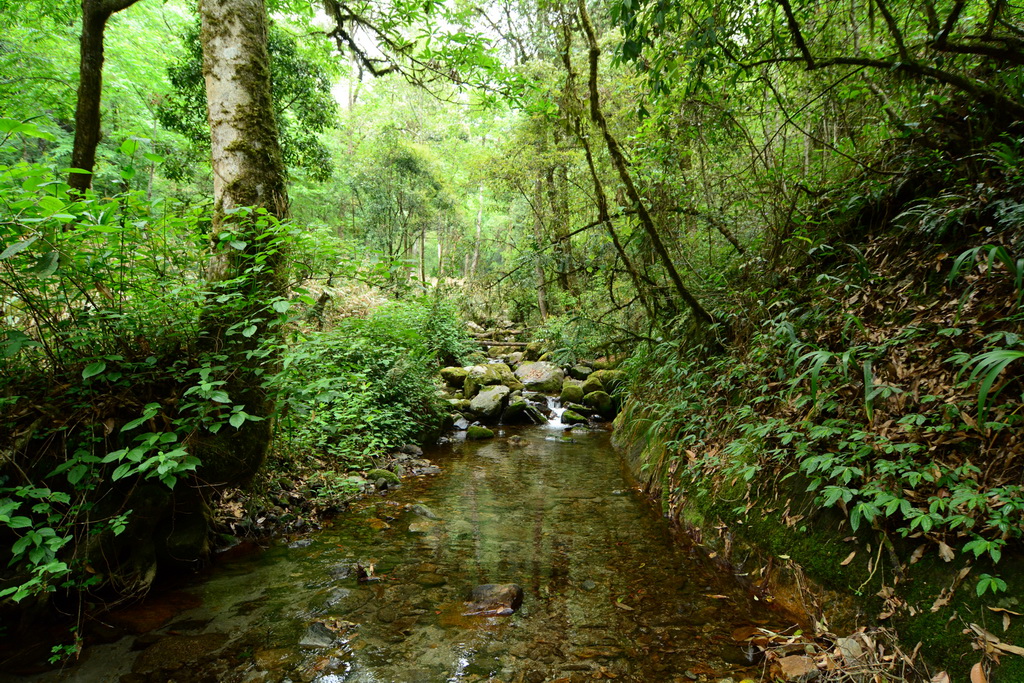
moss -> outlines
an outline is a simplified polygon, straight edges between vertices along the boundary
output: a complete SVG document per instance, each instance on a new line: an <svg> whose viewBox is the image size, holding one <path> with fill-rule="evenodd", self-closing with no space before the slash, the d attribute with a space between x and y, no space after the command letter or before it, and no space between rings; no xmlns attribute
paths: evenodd
<svg viewBox="0 0 1024 683"><path fill-rule="evenodd" d="M494 433L491 429L477 425L473 425L468 428L466 435L466 440L484 440L494 438Z"/></svg>
<svg viewBox="0 0 1024 683"><path fill-rule="evenodd" d="M366 472L365 478L369 481L374 482L380 479L382 479L391 484L395 484L399 483L400 479L398 475L388 470L380 469L373 469Z"/></svg>

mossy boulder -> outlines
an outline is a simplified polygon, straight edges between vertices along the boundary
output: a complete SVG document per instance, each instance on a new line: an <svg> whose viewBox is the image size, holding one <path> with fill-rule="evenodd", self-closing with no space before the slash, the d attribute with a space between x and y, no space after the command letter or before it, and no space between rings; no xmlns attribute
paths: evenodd
<svg viewBox="0 0 1024 683"><path fill-rule="evenodd" d="M515 377L508 365L501 363L493 363L473 366L467 368L467 375L464 381L464 397L472 400L483 386L503 385L514 390L520 390L524 388L522 383Z"/></svg>
<svg viewBox="0 0 1024 683"><path fill-rule="evenodd" d="M575 365L569 369L569 376L578 380L585 380L595 371L591 367L584 365Z"/></svg>
<svg viewBox="0 0 1024 683"><path fill-rule="evenodd" d="M366 473L365 477L368 481L373 482L383 479L390 484L396 484L400 482L399 476L393 472L383 469L372 469Z"/></svg>
<svg viewBox="0 0 1024 683"><path fill-rule="evenodd" d="M564 374L561 368L548 362L538 361L520 365L515 372L516 377L531 391L545 393L553 393L561 391L564 379Z"/></svg>
<svg viewBox="0 0 1024 683"><path fill-rule="evenodd" d="M476 425L468 427L466 434L466 440L485 440L494 438L494 431L484 426Z"/></svg>
<svg viewBox="0 0 1024 683"><path fill-rule="evenodd" d="M559 399L562 404L566 405L569 403L578 403L582 402L584 395L583 387L578 384L565 382L563 384Z"/></svg>
<svg viewBox="0 0 1024 683"><path fill-rule="evenodd" d="M502 385L483 388L470 402L469 409L473 414L486 419L495 419L501 414L510 391L509 387Z"/></svg>
<svg viewBox="0 0 1024 683"><path fill-rule="evenodd" d="M566 409L561 416L561 420L563 424L571 425L580 424L587 424L588 419L584 416L575 411Z"/></svg>
<svg viewBox="0 0 1024 683"><path fill-rule="evenodd" d="M502 424L544 424L547 420L543 415L522 396L512 396L509 400L501 419Z"/></svg>
<svg viewBox="0 0 1024 683"><path fill-rule="evenodd" d="M596 379L600 381L603 386L603 390L613 394L625 385L626 379L626 373L620 370L609 369L607 370L597 370L591 375L589 379Z"/></svg>
<svg viewBox="0 0 1024 683"><path fill-rule="evenodd" d="M601 391L594 391L583 396L583 404L591 408L597 413L607 418L613 417L615 412L613 399L607 392Z"/></svg>
<svg viewBox="0 0 1024 683"><path fill-rule="evenodd" d="M591 393L601 391L605 391L605 387L598 375L598 372L594 372L584 381L581 387L584 396Z"/></svg>
<svg viewBox="0 0 1024 683"><path fill-rule="evenodd" d="M469 371L468 367L447 367L441 369L440 373L442 378L448 386L456 388L462 388Z"/></svg>

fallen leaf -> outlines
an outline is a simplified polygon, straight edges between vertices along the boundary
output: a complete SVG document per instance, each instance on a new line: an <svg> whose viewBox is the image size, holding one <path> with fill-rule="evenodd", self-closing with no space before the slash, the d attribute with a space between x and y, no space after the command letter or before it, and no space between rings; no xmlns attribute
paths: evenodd
<svg viewBox="0 0 1024 683"><path fill-rule="evenodd" d="M994 607L988 606L987 609L994 612L999 613L1003 613L1016 616L1024 616L1020 613L1007 609L999 607Z"/></svg>
<svg viewBox="0 0 1024 683"><path fill-rule="evenodd" d="M932 677L930 683L951 683L951 680L946 672L940 672Z"/></svg>
<svg viewBox="0 0 1024 683"><path fill-rule="evenodd" d="M996 642L992 645L1001 651L1022 656L1024 656L1024 648L1006 643L1000 642Z"/></svg>
<svg viewBox="0 0 1024 683"><path fill-rule="evenodd" d="M955 554L951 547L944 542L940 541L939 544L939 555L942 560L946 562L949 562L953 560L955 556Z"/></svg>
<svg viewBox="0 0 1024 683"><path fill-rule="evenodd" d="M1004 613L1002 616L1002 620L1004 632L1008 631L1011 624L1010 615Z"/></svg>
<svg viewBox="0 0 1024 683"><path fill-rule="evenodd" d="M858 551L854 550L840 563L840 566L846 566L850 564L856 555Z"/></svg>
<svg viewBox="0 0 1024 683"><path fill-rule="evenodd" d="M931 607L930 611L934 613L943 607L949 604L951 595L947 595L944 590L942 594L936 599Z"/></svg>
<svg viewBox="0 0 1024 683"><path fill-rule="evenodd" d="M979 662L974 664L970 672L970 683L987 683L987 678L984 672L983 667L981 662Z"/></svg>
<svg viewBox="0 0 1024 683"><path fill-rule="evenodd" d="M634 608L623 603L618 601L617 600L614 604L614 605L619 608L628 611L634 611Z"/></svg>
<svg viewBox="0 0 1024 683"><path fill-rule="evenodd" d="M706 594L704 597L712 599L728 599L728 596L719 594Z"/></svg>

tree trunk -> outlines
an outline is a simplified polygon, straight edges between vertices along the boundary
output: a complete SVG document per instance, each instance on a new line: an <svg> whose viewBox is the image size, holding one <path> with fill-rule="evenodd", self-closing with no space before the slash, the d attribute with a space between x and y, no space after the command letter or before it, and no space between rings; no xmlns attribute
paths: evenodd
<svg viewBox="0 0 1024 683"><path fill-rule="evenodd" d="M237 430L226 425L217 433L202 437L196 451L202 462L200 474L212 485L236 484L251 478L262 464L270 441L272 402L262 387L262 373L273 368L275 361L261 345L273 332L274 312L269 305L286 292L280 273L283 256L275 221L286 218L288 210L285 176L271 96L269 62L266 45L266 10L263 0L205 0L201 3L202 41L214 180L214 206L213 229L214 250L208 275L213 292L205 307L201 324L205 334L205 348L222 355L216 364L228 367L224 388L233 405L244 405L244 411L260 420L244 422ZM244 335L237 330L255 325L255 332ZM239 212L241 207L252 207L253 213Z"/></svg>
<svg viewBox="0 0 1024 683"><path fill-rule="evenodd" d="M106 23L111 15L134 4L138 0L82 0L82 29L80 37L79 81L75 117L75 135L72 152L71 167L84 172L70 172L68 181L72 193L82 195L91 187L97 147L101 137L101 114L102 74L104 58L104 35Z"/></svg>
<svg viewBox="0 0 1024 683"><path fill-rule="evenodd" d="M483 186L481 185L479 189L478 198L478 210L476 220L476 231L471 265L470 274L471 278L476 276L479 260L482 235L483 205Z"/></svg>
<svg viewBox="0 0 1024 683"><path fill-rule="evenodd" d="M609 129L601 108L597 84L598 60L600 53L595 32L586 5L586 0L578 0L578 10L589 45L589 89L591 117L603 136L611 158L630 200L636 207L638 217L654 248L663 266L668 273L678 295L689 307L697 319L708 324L715 322L710 314L692 294L684 284L638 191L629 170L627 162L618 142Z"/></svg>
<svg viewBox="0 0 1024 683"><path fill-rule="evenodd" d="M542 260L543 238L542 240L543 224L541 212L543 204L542 181L539 177L535 183L535 208L534 225L535 247L535 279L537 290L537 298L541 321L546 321L548 316L546 281Z"/></svg>

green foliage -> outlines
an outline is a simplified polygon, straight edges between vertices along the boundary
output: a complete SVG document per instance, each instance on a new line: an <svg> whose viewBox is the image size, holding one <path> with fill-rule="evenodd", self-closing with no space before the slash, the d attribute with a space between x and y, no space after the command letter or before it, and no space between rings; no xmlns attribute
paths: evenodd
<svg viewBox="0 0 1024 683"><path fill-rule="evenodd" d="M289 167L305 171L312 180L323 181L330 177L332 170L330 153L317 136L336 125L338 107L330 91L338 69L329 55L325 37L316 42L308 36L302 43L278 23L270 24L267 46L270 58L273 99L284 160ZM209 130L207 121L205 84L202 73L202 52L198 25L192 25L182 37L186 57L168 69L170 83L175 89L156 112L161 124L189 139L195 148L187 158L175 160L171 172L177 177L187 178L188 166L209 155Z"/></svg>
<svg viewBox="0 0 1024 683"><path fill-rule="evenodd" d="M438 429L447 411L438 397L433 372L438 354L460 354L466 339L455 334L457 322L448 304L438 300L424 300L386 304L365 319L349 318L330 331L310 334L285 354L282 373L273 381L283 407L282 421L284 437L328 458L337 469L361 469L392 448L411 441L418 441Z"/></svg>

